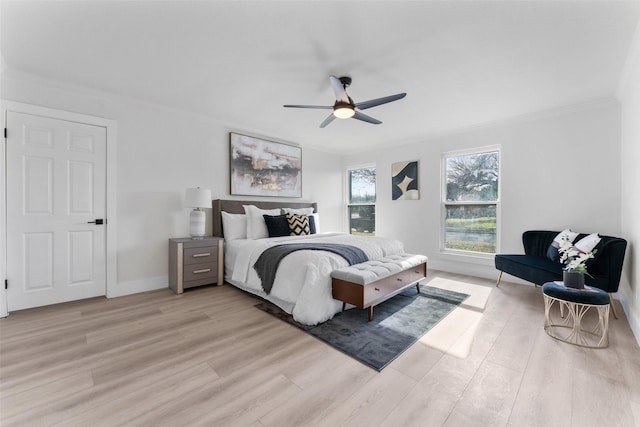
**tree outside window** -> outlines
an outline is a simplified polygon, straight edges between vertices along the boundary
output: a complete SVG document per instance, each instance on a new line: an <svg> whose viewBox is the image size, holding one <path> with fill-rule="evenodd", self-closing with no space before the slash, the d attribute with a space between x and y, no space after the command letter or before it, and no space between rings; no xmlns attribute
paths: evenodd
<svg viewBox="0 0 640 427"><path fill-rule="evenodd" d="M376 167L361 168L348 170L349 196L348 204L349 224L350 234L375 236L375 213L376 191Z"/></svg>
<svg viewBox="0 0 640 427"><path fill-rule="evenodd" d="M497 245L497 219L499 196L499 150L484 151L484 152L444 154L444 177L445 187L443 204L444 208L444 249L485 253L496 253Z"/></svg>

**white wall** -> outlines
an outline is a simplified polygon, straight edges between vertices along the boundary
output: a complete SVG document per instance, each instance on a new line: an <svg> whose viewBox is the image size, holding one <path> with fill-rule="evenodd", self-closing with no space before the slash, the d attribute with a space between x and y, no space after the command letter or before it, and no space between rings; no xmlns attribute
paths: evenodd
<svg viewBox="0 0 640 427"><path fill-rule="evenodd" d="M618 92L622 107L622 117L621 126L622 130L621 171L622 186L621 224L623 236L628 240L628 245L621 285L621 293L625 296L622 300L630 324L640 345L640 196L638 198L640 181L640 25L636 32L636 36L629 55L626 68Z"/></svg>
<svg viewBox="0 0 640 427"><path fill-rule="evenodd" d="M525 230L534 229L560 230L567 226L581 232L595 232L616 236L621 235L620 212L621 195L620 184L620 115L618 102L612 99L471 129L458 133L364 154L345 156L345 165L374 161L378 166L377 234L396 237L403 240L408 251L426 254L429 258L431 268L493 278L497 276L491 259L449 255L440 252L440 210L441 156L443 152L497 145L501 146L501 226L500 253L522 253L521 235ZM393 162L419 159L420 201L392 201L390 171Z"/></svg>
<svg viewBox="0 0 640 427"><path fill-rule="evenodd" d="M212 189L212 198L229 198L229 176L228 132L233 131L278 140L278 135L261 135L257 130L241 128L206 117L100 92L90 92L80 88L66 86L31 76L2 74L0 81L3 99L102 117L118 121L117 169L118 265L118 295L167 286L168 264L168 238L188 236L189 210L182 207L184 192L187 187L199 186ZM321 215L321 225L324 230L341 229L343 223L342 212L342 165L340 156L303 148L303 196L301 200L318 202ZM207 230L211 233L211 211L208 210Z"/></svg>

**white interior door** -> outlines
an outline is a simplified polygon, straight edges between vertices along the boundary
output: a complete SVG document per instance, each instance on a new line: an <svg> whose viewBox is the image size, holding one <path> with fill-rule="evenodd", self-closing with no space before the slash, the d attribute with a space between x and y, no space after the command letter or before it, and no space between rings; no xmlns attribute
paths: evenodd
<svg viewBox="0 0 640 427"><path fill-rule="evenodd" d="M7 176L7 258L6 273L8 282L7 299L9 311L104 295L106 291L106 130L102 127L22 113L8 111L6 119L7 133L6 146Z"/></svg>

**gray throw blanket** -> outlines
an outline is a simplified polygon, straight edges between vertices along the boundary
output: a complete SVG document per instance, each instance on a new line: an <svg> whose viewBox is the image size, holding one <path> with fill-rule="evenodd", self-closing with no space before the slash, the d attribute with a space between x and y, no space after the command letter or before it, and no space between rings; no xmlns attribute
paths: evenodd
<svg viewBox="0 0 640 427"><path fill-rule="evenodd" d="M320 250L332 252L342 256L351 265L368 261L368 258L364 251L359 248L349 245L325 243L296 243L290 244L276 245L265 250L259 257L253 266L261 280L264 291L268 294L270 293L274 282L277 269L282 259L287 255L295 251L304 250Z"/></svg>

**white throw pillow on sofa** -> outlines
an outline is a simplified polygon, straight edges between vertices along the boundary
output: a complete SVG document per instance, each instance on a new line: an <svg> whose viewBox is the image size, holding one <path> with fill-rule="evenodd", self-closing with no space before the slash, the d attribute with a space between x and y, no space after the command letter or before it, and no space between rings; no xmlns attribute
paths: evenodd
<svg viewBox="0 0 640 427"><path fill-rule="evenodd" d="M559 249L562 243L565 239L572 243L578 235L579 233L571 231L570 229L566 229L561 232L557 234L547 250L547 258L555 262L560 262L560 258Z"/></svg>
<svg viewBox="0 0 640 427"><path fill-rule="evenodd" d="M579 233L571 231L570 229L565 229L556 236L553 241L553 242L558 244L553 246L559 248L562 241L566 238L569 242L573 242L578 235Z"/></svg>
<svg viewBox="0 0 640 427"><path fill-rule="evenodd" d="M587 253L593 250L597 244L602 240L597 233L593 233L583 238L577 242L574 246L574 248L584 253Z"/></svg>

